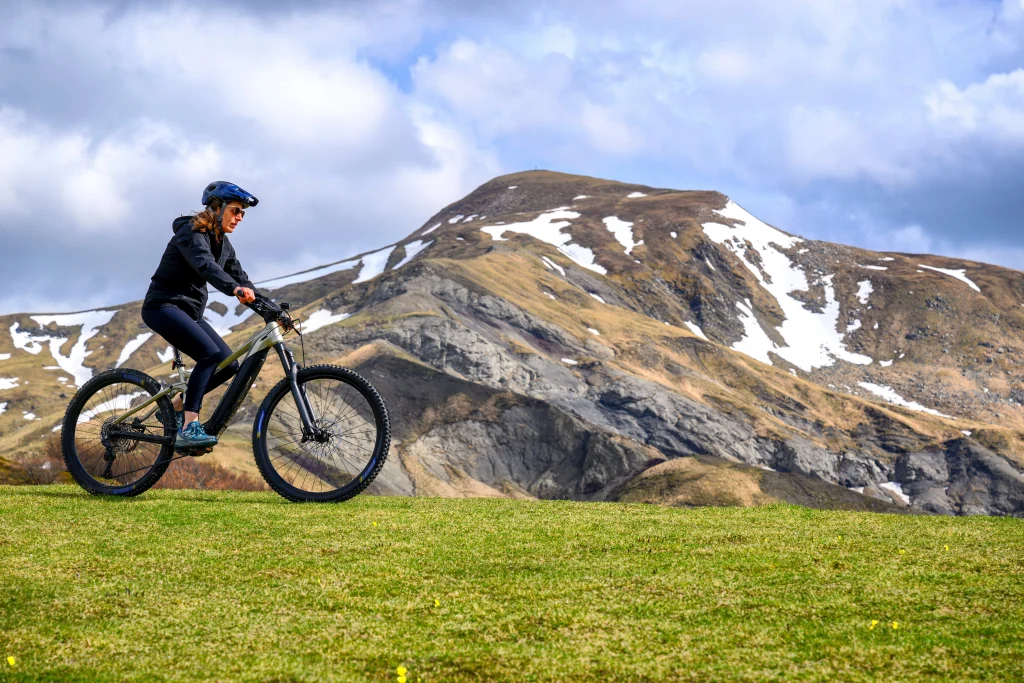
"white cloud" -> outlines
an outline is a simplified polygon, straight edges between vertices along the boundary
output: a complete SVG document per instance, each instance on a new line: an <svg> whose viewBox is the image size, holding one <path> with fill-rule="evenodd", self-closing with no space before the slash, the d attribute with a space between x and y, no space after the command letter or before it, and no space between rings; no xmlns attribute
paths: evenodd
<svg viewBox="0 0 1024 683"><path fill-rule="evenodd" d="M62 227L90 232L124 232L138 224L132 212L152 203L160 188L184 185L199 188L221 164L220 154L214 144L194 143L165 124L144 120L131 123L111 136L97 139L82 131L56 131L42 124L28 120L24 112L0 106L0 211L8 218L39 222L41 206L67 223Z"/></svg>
<svg viewBox="0 0 1024 683"><path fill-rule="evenodd" d="M797 106L790 111L788 138L789 159L792 172L803 179L853 179L863 175L890 183L911 181L911 171L892 157L894 151L891 147L883 149L877 148L869 131L845 113L833 107L809 108Z"/></svg>
<svg viewBox="0 0 1024 683"><path fill-rule="evenodd" d="M612 108L598 105L588 102L583 105L582 114L582 125L589 135L594 148L603 151L619 154L627 154L638 151L643 143L642 136L623 120L619 113Z"/></svg>
<svg viewBox="0 0 1024 683"><path fill-rule="evenodd" d="M488 135L516 133L537 126L563 126L574 118L562 106L562 98L569 88L570 64L564 55L546 53L533 56L514 53L499 45L460 38L442 49L435 59L421 57L411 70L418 96L446 107L462 122L477 126Z"/></svg>
<svg viewBox="0 0 1024 683"><path fill-rule="evenodd" d="M699 69L702 74L714 80L740 84L749 81L757 75L756 60L744 49L734 46L713 46L698 56L697 63Z"/></svg>
<svg viewBox="0 0 1024 683"><path fill-rule="evenodd" d="M940 130L957 135L975 135L987 141L998 144L1024 145L1024 69L1017 69L1011 72L991 74L983 81L960 88L948 80L942 81L928 93L926 100L932 120L940 126Z"/></svg>

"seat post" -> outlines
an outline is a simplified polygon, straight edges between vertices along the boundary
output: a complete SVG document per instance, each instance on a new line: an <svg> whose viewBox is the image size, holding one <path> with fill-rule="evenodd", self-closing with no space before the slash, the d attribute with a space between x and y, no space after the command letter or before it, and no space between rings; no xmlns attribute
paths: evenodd
<svg viewBox="0 0 1024 683"><path fill-rule="evenodd" d="M185 366L180 352L177 347L173 347L174 355L174 359L172 363L172 370L176 369L178 372L179 381L183 383L186 381L186 374L184 370Z"/></svg>

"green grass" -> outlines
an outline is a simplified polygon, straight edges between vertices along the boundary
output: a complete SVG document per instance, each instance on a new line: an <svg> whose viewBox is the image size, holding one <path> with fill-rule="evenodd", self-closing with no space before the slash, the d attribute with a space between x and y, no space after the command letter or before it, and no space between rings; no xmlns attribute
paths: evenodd
<svg viewBox="0 0 1024 683"><path fill-rule="evenodd" d="M342 505L292 505L269 493L157 491L129 500L91 498L73 487L0 487L0 680L125 680L396 681L396 666L408 668L408 681L530 681L818 680L1023 679L1024 666L1024 519L948 518L820 511L794 507L671 509L641 505L466 499L360 497Z"/></svg>

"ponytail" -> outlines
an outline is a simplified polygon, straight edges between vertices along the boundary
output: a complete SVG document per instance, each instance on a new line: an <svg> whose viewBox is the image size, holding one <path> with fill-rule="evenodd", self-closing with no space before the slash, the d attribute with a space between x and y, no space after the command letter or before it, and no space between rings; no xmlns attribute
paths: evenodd
<svg viewBox="0 0 1024 683"><path fill-rule="evenodd" d="M221 220L222 216L222 202L214 198L204 210L195 214L192 220L192 230L204 233L210 232L219 243L223 236L223 229Z"/></svg>

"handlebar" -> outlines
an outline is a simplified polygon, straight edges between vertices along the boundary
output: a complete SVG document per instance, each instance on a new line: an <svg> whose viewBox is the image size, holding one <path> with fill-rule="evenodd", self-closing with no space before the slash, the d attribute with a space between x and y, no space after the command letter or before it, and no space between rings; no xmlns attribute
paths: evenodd
<svg viewBox="0 0 1024 683"><path fill-rule="evenodd" d="M294 329L293 324L295 322L288 311L288 303L277 304L270 299L257 292L254 292L256 299L246 305L263 318L265 322L271 322L276 321L283 325L287 330Z"/></svg>

